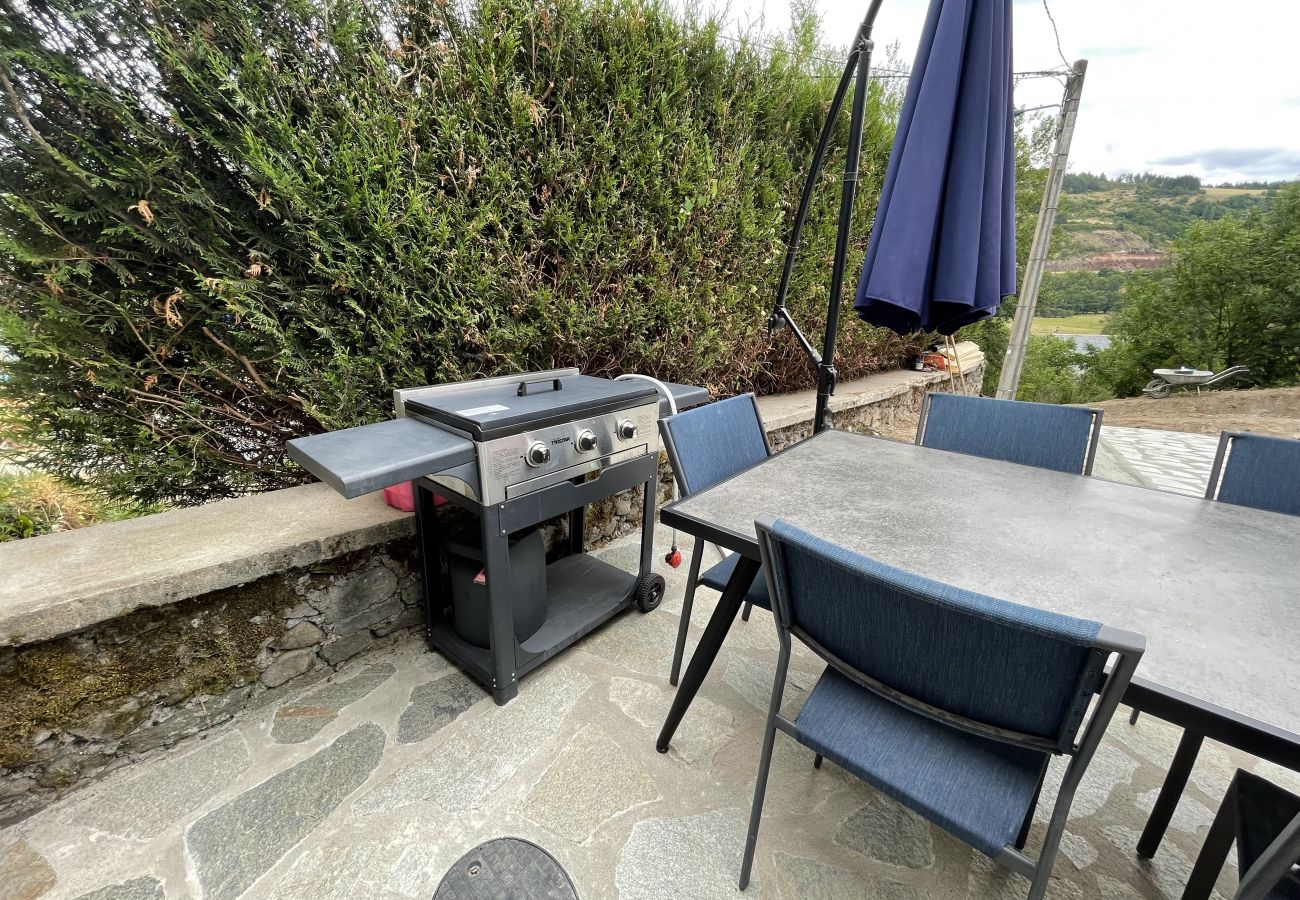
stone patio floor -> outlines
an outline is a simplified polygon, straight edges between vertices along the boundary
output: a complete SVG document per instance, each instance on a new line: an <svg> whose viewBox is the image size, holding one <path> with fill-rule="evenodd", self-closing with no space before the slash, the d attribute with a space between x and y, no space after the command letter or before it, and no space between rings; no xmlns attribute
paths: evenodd
<svg viewBox="0 0 1300 900"><path fill-rule="evenodd" d="M0 897L111 900L172 898L305 900L429 898L448 867L471 847L498 835L526 837L547 848L567 868L584 900L736 897L823 900L1023 897L1028 885L830 764L814 771L811 753L779 734L753 883L744 896L734 889L777 646L771 620L761 609L735 627L667 756L654 752L653 741L673 694L666 679L683 589L685 566L668 574L668 599L651 615L628 612L524 680L517 700L497 709L483 691L416 639L358 660L339 673L163 753L138 761L0 834ZM1179 736L1174 728L1146 715L1132 727L1120 711L1078 795L1050 898L1177 898L1233 768L1245 765L1298 790L1297 777L1207 742L1164 845L1151 863L1138 861L1132 849ZM821 670L809 653L800 651L793 662L787 706L795 709ZM637 547L631 537L608 547L600 555L633 569ZM693 624L697 638L717 594L701 589ZM1041 839L1041 820L1030 839L1031 851ZM1219 890L1230 897L1231 870ZM661 527L658 554L669 542Z"/></svg>
<svg viewBox="0 0 1300 900"><path fill-rule="evenodd" d="M1218 436L1190 433L1103 425L1094 468L1094 475L1109 480L1131 483L1151 488L1201 497L1205 492L1218 442Z"/></svg>

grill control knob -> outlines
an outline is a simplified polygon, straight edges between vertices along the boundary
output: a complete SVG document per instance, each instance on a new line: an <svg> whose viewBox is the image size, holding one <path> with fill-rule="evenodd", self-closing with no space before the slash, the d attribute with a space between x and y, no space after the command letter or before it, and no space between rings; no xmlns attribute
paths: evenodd
<svg viewBox="0 0 1300 900"><path fill-rule="evenodd" d="M576 441L577 450L584 453L594 451L597 446L597 438L593 431L589 429L585 429L578 434Z"/></svg>
<svg viewBox="0 0 1300 900"><path fill-rule="evenodd" d="M526 461L529 466L534 467L540 467L550 461L551 455L550 449L543 441L535 441L530 446L526 454Z"/></svg>
<svg viewBox="0 0 1300 900"><path fill-rule="evenodd" d="M619 439L625 441L633 439L637 433L637 427L634 421L628 419L618 422L616 429L616 433Z"/></svg>

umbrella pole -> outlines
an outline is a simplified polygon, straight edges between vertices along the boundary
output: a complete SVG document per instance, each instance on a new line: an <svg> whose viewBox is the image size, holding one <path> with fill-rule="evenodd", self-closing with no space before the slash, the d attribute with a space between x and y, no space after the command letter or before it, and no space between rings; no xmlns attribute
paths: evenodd
<svg viewBox="0 0 1300 900"><path fill-rule="evenodd" d="M839 296L847 250L848 231L856 185L872 43L870 37L875 19L883 0L873 0L860 27L826 116L813 157L787 244L785 260L773 312L768 321L769 330L774 331L788 324L802 348L818 370L818 397L814 425L814 433L826 428L826 409L835 385L834 353L840 305ZM857 76L849 145L832 277L833 289L823 350L820 354L793 320L785 304L802 230L834 126L850 84Z"/></svg>
<svg viewBox="0 0 1300 900"><path fill-rule="evenodd" d="M851 114L849 139L847 147L835 251L832 269L829 306L821 360L818 365L818 383L813 432L818 433L827 427L829 399L834 392L837 378L834 359L841 304L841 296L854 202L859 175L860 152L869 84L870 61L873 44L870 35L882 0L874 0L859 29L855 42L857 69Z"/></svg>

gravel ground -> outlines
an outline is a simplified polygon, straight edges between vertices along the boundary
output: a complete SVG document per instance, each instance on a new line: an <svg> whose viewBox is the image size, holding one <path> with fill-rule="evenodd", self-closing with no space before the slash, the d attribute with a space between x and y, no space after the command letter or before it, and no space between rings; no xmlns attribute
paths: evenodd
<svg viewBox="0 0 1300 900"><path fill-rule="evenodd" d="M1265 389L1206 391L1199 395L1194 392L1178 392L1165 399L1152 399L1145 397L1117 399L1098 404L1105 412L1105 425L1134 427L1217 435L1221 430L1248 431L1300 439L1300 388Z"/></svg>

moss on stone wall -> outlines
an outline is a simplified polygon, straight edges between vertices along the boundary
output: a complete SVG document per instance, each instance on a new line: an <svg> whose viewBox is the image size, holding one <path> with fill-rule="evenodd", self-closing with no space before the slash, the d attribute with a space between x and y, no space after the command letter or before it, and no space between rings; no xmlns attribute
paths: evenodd
<svg viewBox="0 0 1300 900"><path fill-rule="evenodd" d="M194 696L218 694L257 678L256 660L263 647L282 632L285 611L298 600L285 578L277 575L163 608L138 611L93 631L41 644L17 653L12 667L0 679L0 768L16 768L34 760L34 739L42 732L67 732L90 739L118 739L149 717L154 701L165 697L173 706Z"/></svg>

